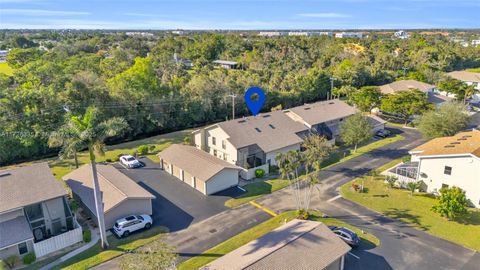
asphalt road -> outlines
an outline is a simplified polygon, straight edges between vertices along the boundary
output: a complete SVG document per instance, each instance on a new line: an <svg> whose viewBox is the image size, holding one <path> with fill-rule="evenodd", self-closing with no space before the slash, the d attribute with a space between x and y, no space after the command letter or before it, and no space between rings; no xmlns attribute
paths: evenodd
<svg viewBox="0 0 480 270"><path fill-rule="evenodd" d="M355 203L339 197L338 189L343 184L376 168L392 160L404 156L411 149L424 142L419 139L419 134L413 130L403 129L397 131L402 132L405 140L391 144L351 160L332 167L320 173L320 179L321 183L311 202L311 208L315 209L353 225L377 236L381 242L380 247L362 247L352 251L353 256L347 256L346 269L366 269L370 270L397 269L436 269L455 269L476 270L480 269L480 254L451 242L432 236L425 232L412 228L401 222L388 218ZM279 212L294 208L293 200L289 189L285 189L260 199L256 201L262 205ZM399 214L408 216L408 212Z"/></svg>
<svg viewBox="0 0 480 270"><path fill-rule="evenodd" d="M187 228L192 224L213 216L228 209L224 205L225 201L236 195L235 193L241 191L235 187L221 193L210 196L206 196L180 180L160 169L159 165L146 158L140 159L145 165L143 168L127 169L120 164L114 164L117 168L155 196L156 197L152 202L154 225L166 226L172 232L178 231Z"/></svg>
<svg viewBox="0 0 480 270"><path fill-rule="evenodd" d="M364 207L338 197L338 188L343 184L359 176L392 160L408 154L408 150L422 143L416 131L407 129L397 129L406 139L386 146L361 156L334 166L320 173L321 184L312 201L312 208L349 223L377 236L381 241L381 245L377 247L362 247L352 252L354 256L348 255L346 261L346 269L364 269L368 270L385 269L436 269L448 269L479 270L480 254L455 244L432 236L424 232L411 228L405 224L385 217ZM168 235L164 240L177 248L181 261L194 256L271 217L248 203L238 208L224 211L214 216L194 224L185 229ZM279 212L294 209L293 199L288 189L283 189L257 200L262 205ZM93 268L96 269L118 269L118 258Z"/></svg>

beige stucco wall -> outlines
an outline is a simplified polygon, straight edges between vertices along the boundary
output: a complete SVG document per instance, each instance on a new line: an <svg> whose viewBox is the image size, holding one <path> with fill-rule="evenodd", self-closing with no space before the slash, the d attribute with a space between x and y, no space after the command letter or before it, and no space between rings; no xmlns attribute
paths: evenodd
<svg viewBox="0 0 480 270"><path fill-rule="evenodd" d="M119 204L114 208L113 208L105 214L105 225L107 230L113 227L115 221L119 219L129 215L144 214L152 215L152 208L151 199L128 199Z"/></svg>
<svg viewBox="0 0 480 270"><path fill-rule="evenodd" d="M463 157L424 158L420 158L419 171L419 180L423 180L427 186L427 192L439 191L443 184L459 187L466 191L466 196L476 207L480 207L480 159L472 156L465 156ZM446 166L452 167L452 171L451 175L444 174L444 167ZM426 174L426 179L421 176L422 173Z"/></svg>
<svg viewBox="0 0 480 270"><path fill-rule="evenodd" d="M277 153L286 153L293 150L293 151L300 150L300 144L296 144L276 150L268 153L266 153L266 161L268 165L268 160L271 160L271 165L275 165L277 164L275 158Z"/></svg>
<svg viewBox="0 0 480 270"><path fill-rule="evenodd" d="M232 169L224 169L211 178L210 180L206 182L206 195L209 195L220 191L228 188L234 186L238 185L238 170Z"/></svg>
<svg viewBox="0 0 480 270"><path fill-rule="evenodd" d="M209 151L209 153L213 155L215 150L217 150L217 157L224 160L223 153L227 155L226 161L232 164L235 164L237 160L237 149L227 140L229 137L221 128L217 127L213 127L205 131L206 140ZM212 137L216 137L216 145L212 145ZM226 149L222 149L222 141L225 141L226 145Z"/></svg>
<svg viewBox="0 0 480 270"><path fill-rule="evenodd" d="M19 254L19 252L18 245L11 246L7 248L3 249L0 250L0 259L5 259L10 256L15 255L21 257L22 257L27 254L30 253L34 252L33 243L33 241L32 240L28 240L27 242L26 240L28 252L22 255Z"/></svg>

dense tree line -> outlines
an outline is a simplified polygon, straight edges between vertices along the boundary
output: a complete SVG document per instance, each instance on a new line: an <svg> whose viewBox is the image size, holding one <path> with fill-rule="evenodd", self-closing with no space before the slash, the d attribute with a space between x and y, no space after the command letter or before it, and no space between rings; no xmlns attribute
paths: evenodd
<svg viewBox="0 0 480 270"><path fill-rule="evenodd" d="M103 117L123 116L130 126L125 136L116 140L128 139L201 125L231 117L232 99L227 95L236 94L236 112L238 116L248 114L242 95L247 88L254 85L261 86L267 93L265 111L280 105L284 108L324 99L331 88L331 76L336 95L357 96L372 94L372 89L355 94L358 88L371 85L379 85L406 77L432 83L442 80L442 74L447 71L480 66L480 48L464 48L444 37L415 35L407 41L375 36L361 40L337 39L326 37L298 37L262 38L250 35L207 33L196 33L184 36L164 35L152 37L133 37L120 33L86 32L43 32L35 34L2 33L1 46L11 48L7 61L16 70L12 78L0 73L0 164L54 153L47 143L50 134L64 124L67 109L73 114L83 114L88 106L95 105ZM211 62L216 59L232 60L240 63L241 70L217 69ZM189 69L180 61L174 61L174 53L181 59L192 60L193 68ZM362 104L366 109L370 104Z"/></svg>

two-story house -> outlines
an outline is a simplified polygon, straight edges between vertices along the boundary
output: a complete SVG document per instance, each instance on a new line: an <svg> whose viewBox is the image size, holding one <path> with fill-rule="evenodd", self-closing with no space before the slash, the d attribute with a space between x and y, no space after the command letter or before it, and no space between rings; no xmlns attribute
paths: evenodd
<svg viewBox="0 0 480 270"><path fill-rule="evenodd" d="M284 111L285 114L295 121L301 123L309 128L314 133L324 136L333 144L340 134L340 127L343 121L348 117L356 113L356 109L353 107L338 99L335 99L294 107Z"/></svg>
<svg viewBox="0 0 480 270"><path fill-rule="evenodd" d="M196 147L230 163L241 167L240 176L245 179L253 179L255 170L259 168L264 169L268 174L270 165L276 165L275 157L277 153L285 153L292 150L299 150L305 137L311 134L318 134L324 136L333 144L339 135L339 127L345 118L356 113L355 108L339 100L329 100L300 106L286 110L260 114L255 117L249 117L218 123L205 128L197 130L192 133L193 143Z"/></svg>
<svg viewBox="0 0 480 270"><path fill-rule="evenodd" d="M193 141L195 146L219 158L244 169L240 172L241 177L245 179L250 179L254 177L254 171L259 168L264 169L268 174L269 170L269 165L276 165L275 156L277 152L287 152L291 150L299 150L300 146L303 141L302 137L309 132L308 128L299 122L293 121L282 110L273 112L260 114L254 117L247 117L219 123L213 125L193 132Z"/></svg>
<svg viewBox="0 0 480 270"><path fill-rule="evenodd" d="M416 179L424 182L427 188L427 192L436 193L443 187L449 187L456 186L462 189L466 192L466 196L475 207L480 207L480 131L474 130L472 131L462 132L450 137L443 137L434 139L410 151L412 164L418 164Z"/></svg>
<svg viewBox="0 0 480 270"><path fill-rule="evenodd" d="M12 255L21 257L29 253L35 253L36 257L41 257L74 244L82 241L82 230L71 211L66 198L66 192L61 183L55 179L50 170L47 163L39 163L28 166L9 170L0 171L0 259L4 259Z"/></svg>

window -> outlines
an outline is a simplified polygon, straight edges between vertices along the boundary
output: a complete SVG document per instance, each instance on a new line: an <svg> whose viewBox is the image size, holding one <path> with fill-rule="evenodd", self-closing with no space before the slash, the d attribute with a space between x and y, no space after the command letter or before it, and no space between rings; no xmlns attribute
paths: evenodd
<svg viewBox="0 0 480 270"><path fill-rule="evenodd" d="M223 154L223 160L227 161L228 155L224 153Z"/></svg>
<svg viewBox="0 0 480 270"><path fill-rule="evenodd" d="M445 189L449 187L450 186L446 184L442 184L442 187L440 188Z"/></svg>
<svg viewBox="0 0 480 270"><path fill-rule="evenodd" d="M213 155L216 156L217 156L217 150L214 149L213 151Z"/></svg>
<svg viewBox="0 0 480 270"><path fill-rule="evenodd" d="M446 166L444 168L444 174L449 175L451 175L452 171L452 167Z"/></svg>
<svg viewBox="0 0 480 270"><path fill-rule="evenodd" d="M216 138L214 137L212 137L212 144L215 145L216 145Z"/></svg>
<svg viewBox="0 0 480 270"><path fill-rule="evenodd" d="M222 148L225 149L226 149L226 141L224 140L222 140Z"/></svg>
<svg viewBox="0 0 480 270"><path fill-rule="evenodd" d="M18 246L19 254L22 255L28 253L28 248L26 242L25 242L18 244Z"/></svg>

